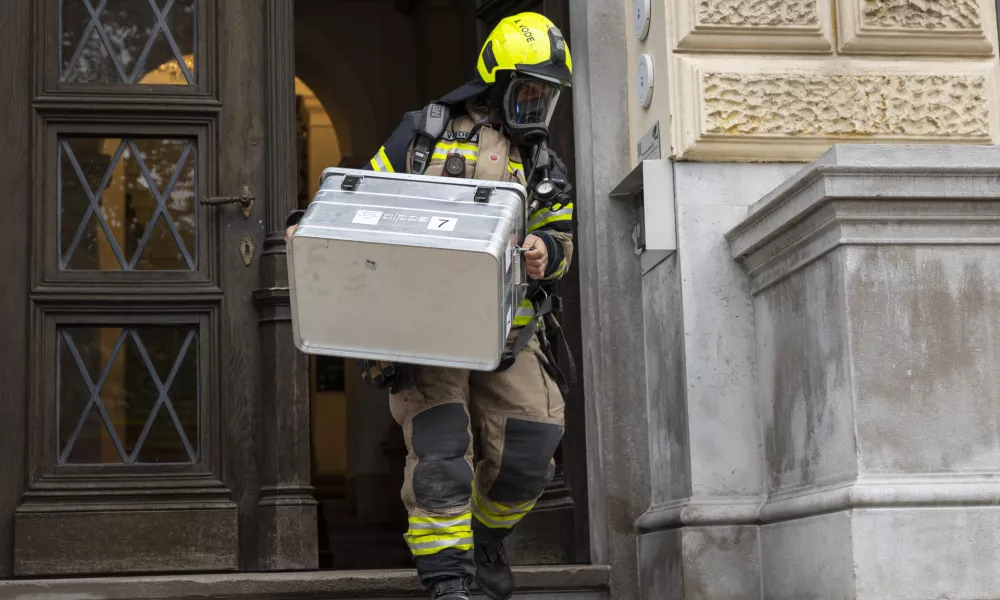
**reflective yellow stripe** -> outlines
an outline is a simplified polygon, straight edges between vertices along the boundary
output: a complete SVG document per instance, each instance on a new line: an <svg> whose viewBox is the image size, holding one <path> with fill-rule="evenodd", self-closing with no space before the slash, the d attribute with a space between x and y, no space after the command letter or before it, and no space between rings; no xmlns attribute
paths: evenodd
<svg viewBox="0 0 1000 600"><path fill-rule="evenodd" d="M386 154L384 146L379 150L379 156L383 162L385 167L388 172L395 172L393 167Z"/></svg>
<svg viewBox="0 0 1000 600"><path fill-rule="evenodd" d="M453 538L455 534L463 536L467 534L469 529L469 522L464 525L457 525L452 527L432 528L416 528L412 527L408 530L406 535L415 538L419 537L425 541L435 536L446 535Z"/></svg>
<svg viewBox="0 0 1000 600"><path fill-rule="evenodd" d="M515 178L522 178L523 180L524 175L523 164L508 160L507 169L509 173L515 176Z"/></svg>
<svg viewBox="0 0 1000 600"><path fill-rule="evenodd" d="M430 542L423 544L410 544L410 548L412 556L426 556L434 554L450 548L466 551L472 548L472 539L471 534L466 537L458 539L452 539Z"/></svg>
<svg viewBox="0 0 1000 600"><path fill-rule="evenodd" d="M473 491L473 500L477 499L480 505L485 509L488 514L501 518L512 515L525 515L534 507L535 501L531 500L524 501L518 504L510 504L493 501L481 494L477 486Z"/></svg>
<svg viewBox="0 0 1000 600"><path fill-rule="evenodd" d="M558 267L552 274L548 276L543 278L543 280L552 280L557 279L563 275L565 271L566 267L566 261L564 257L560 262Z"/></svg>
<svg viewBox="0 0 1000 600"><path fill-rule="evenodd" d="M478 145L454 141L456 142L439 141L436 145L432 154L432 158L443 160L447 159L449 154L459 154L472 161L478 161Z"/></svg>
<svg viewBox="0 0 1000 600"><path fill-rule="evenodd" d="M553 209L543 208L535 212L531 217L527 226L527 231L531 232L554 222L563 221L571 221L573 214L573 204L569 203L565 205L555 205Z"/></svg>
<svg viewBox="0 0 1000 600"><path fill-rule="evenodd" d="M494 529L509 529L514 527L521 520L522 516L513 516L500 519L496 519L488 515L483 513L479 507L475 505L474 510L475 519L487 527Z"/></svg>
<svg viewBox="0 0 1000 600"><path fill-rule="evenodd" d="M529 300L522 300L518 307L518 309L513 320L513 326L520 327L525 326L531 322L535 315L534 305Z"/></svg>
<svg viewBox="0 0 1000 600"><path fill-rule="evenodd" d="M427 556L449 548L468 550L472 548L471 512L467 512L460 515L443 517L409 517L410 526L404 538L414 556Z"/></svg>
<svg viewBox="0 0 1000 600"><path fill-rule="evenodd" d="M373 169L377 172L395 172L393 167L386 154L384 146L382 146L376 156L372 158L370 162Z"/></svg>
<svg viewBox="0 0 1000 600"><path fill-rule="evenodd" d="M509 505L493 502L479 494L478 489L474 486L472 502L472 513L479 522L491 529L510 528L515 525L534 508L535 501L531 500L517 505Z"/></svg>

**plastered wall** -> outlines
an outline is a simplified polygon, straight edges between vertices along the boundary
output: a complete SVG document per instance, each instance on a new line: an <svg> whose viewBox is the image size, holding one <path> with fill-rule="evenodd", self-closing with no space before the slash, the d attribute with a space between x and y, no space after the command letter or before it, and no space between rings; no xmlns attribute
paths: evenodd
<svg viewBox="0 0 1000 600"><path fill-rule="evenodd" d="M623 0L628 37L630 134L633 164L636 159L636 143L657 121L662 127L662 156L682 160L725 161L811 161L836 142L877 142L993 144L1000 135L1000 119L997 108L997 33L995 8L991 0L650 0L649 35L641 42L635 33L636 1ZM649 54L654 66L652 100L646 109L637 100L637 68L641 54Z"/></svg>

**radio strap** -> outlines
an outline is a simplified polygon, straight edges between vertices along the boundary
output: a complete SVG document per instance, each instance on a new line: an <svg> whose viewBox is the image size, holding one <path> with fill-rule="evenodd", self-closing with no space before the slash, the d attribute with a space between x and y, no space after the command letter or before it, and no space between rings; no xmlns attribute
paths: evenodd
<svg viewBox="0 0 1000 600"><path fill-rule="evenodd" d="M430 103L424 109L416 128L413 150L411 154L410 169L411 173L420 175L424 173L430 161L432 148L445 131L450 118L450 111L448 105L437 103Z"/></svg>

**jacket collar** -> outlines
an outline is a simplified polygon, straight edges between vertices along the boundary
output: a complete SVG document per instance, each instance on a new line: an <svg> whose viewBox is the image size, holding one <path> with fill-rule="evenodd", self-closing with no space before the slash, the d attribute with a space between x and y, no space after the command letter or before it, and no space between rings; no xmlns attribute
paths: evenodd
<svg viewBox="0 0 1000 600"><path fill-rule="evenodd" d="M484 95L489 90L490 85L478 80L472 80L450 92L437 101L443 104L447 104L453 106L462 106L469 100L476 99Z"/></svg>

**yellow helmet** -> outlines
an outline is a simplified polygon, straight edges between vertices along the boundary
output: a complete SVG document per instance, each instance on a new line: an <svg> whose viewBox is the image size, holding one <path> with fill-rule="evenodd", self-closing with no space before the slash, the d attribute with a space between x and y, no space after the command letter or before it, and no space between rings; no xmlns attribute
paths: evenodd
<svg viewBox="0 0 1000 600"><path fill-rule="evenodd" d="M536 145L548 137L548 126L554 113L562 88L571 85L572 63L569 49L559 29L547 18L537 13L526 12L502 19L488 37L479 55L477 66L479 78L494 89L491 95L494 105L503 110L508 137L515 143L523 145Z"/></svg>
<svg viewBox="0 0 1000 600"><path fill-rule="evenodd" d="M534 76L562 86L571 85L572 63L569 48L559 29L547 18L537 13L526 12L502 19L487 38L478 58L477 66L479 77L487 84L495 84L498 71L514 71Z"/></svg>

